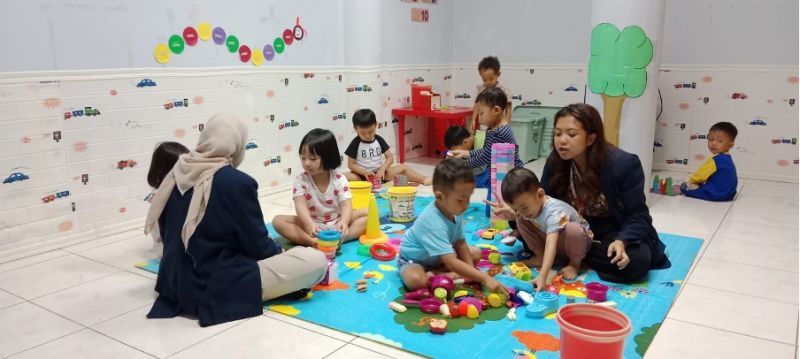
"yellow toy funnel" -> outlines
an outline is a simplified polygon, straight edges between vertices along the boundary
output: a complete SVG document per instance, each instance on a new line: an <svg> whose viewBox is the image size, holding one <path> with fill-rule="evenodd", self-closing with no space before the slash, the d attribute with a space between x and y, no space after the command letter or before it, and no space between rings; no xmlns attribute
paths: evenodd
<svg viewBox="0 0 800 359"><path fill-rule="evenodd" d="M378 212L377 202L374 195L370 195L368 209L368 213L366 233L359 238L359 242L364 245L371 245L380 243L384 243L388 241L387 235L380 230L379 211Z"/></svg>

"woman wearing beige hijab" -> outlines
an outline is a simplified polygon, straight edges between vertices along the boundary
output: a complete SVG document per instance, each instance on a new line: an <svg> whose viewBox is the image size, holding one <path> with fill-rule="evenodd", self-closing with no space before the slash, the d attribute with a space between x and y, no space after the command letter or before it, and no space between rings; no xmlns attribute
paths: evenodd
<svg viewBox="0 0 800 359"><path fill-rule="evenodd" d="M149 318L169 318L182 314L196 315L202 327L259 315L263 312L263 301L312 287L322 280L328 265L323 253L310 248L298 247L281 254L281 249L269 236L258 201L256 180L236 169L243 159L248 130L240 120L228 115L215 115L207 123L196 148L189 153L181 156L172 171L167 174L154 197L145 224L145 233L158 231L165 245L155 290L160 294L148 315Z"/></svg>

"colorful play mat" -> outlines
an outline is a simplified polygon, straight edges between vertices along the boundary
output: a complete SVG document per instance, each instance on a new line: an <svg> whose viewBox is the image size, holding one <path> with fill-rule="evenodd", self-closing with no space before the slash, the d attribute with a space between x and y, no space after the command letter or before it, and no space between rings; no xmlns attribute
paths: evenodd
<svg viewBox="0 0 800 359"><path fill-rule="evenodd" d="M402 302L405 291L397 271L397 261L381 261L358 253L359 242L345 243L336 259L338 266L337 279L328 285L318 285L308 298L297 301L275 301L266 303L265 308L277 312L430 357L488 357L559 358L559 328L552 314L540 319L526 317L524 305L516 310L516 320L510 320L507 316L509 309L504 306L485 308L475 320L465 317L447 318L440 314L425 314L418 307L408 306L405 312L396 312L388 307L390 301ZM625 341L624 358L638 358L643 356L676 296L703 241L699 239L660 233L672 264L672 268L651 271L646 281L630 285L622 285L601 281L594 271L584 272L574 281L559 285L559 305L565 305L568 298L578 303L587 301L585 284L598 281L608 286L607 300L617 302L617 308L630 318L633 330ZM513 246L506 246L498 239L486 240L477 236L475 232L490 225L483 204L472 203L465 214L465 233L469 244L497 250L501 255L501 265L507 265L517 260L517 254L521 248L519 241ZM402 239L402 233L411 223L400 224L389 221L389 202L385 199L378 199L381 228L392 239ZM445 334L432 334L429 329L430 319L447 319L448 325ZM430 197L417 197L415 213L419 213L434 200ZM140 268L153 272L158 271L158 261L153 261L136 264ZM459 285L456 290L463 289L472 294L481 292L471 285ZM360 280L366 280L366 291L358 292L356 283ZM490 269L491 263L484 261L479 266ZM277 233L268 225L273 236Z"/></svg>

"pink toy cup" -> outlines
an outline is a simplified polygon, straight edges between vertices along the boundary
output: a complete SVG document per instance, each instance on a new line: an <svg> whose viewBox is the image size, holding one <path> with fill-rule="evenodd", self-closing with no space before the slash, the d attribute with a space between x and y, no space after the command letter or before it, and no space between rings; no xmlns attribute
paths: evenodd
<svg viewBox="0 0 800 359"><path fill-rule="evenodd" d="M606 301L607 297L608 286L601 283L596 282L592 282L585 285L586 290L588 299L597 302L602 302Z"/></svg>
<svg viewBox="0 0 800 359"><path fill-rule="evenodd" d="M623 357L624 342L631 329L631 323L626 315L614 309L595 304L577 303L564 306L557 313L556 320L560 327L560 338L561 342L560 349L561 358L568 359L590 358L605 359L615 359Z"/></svg>

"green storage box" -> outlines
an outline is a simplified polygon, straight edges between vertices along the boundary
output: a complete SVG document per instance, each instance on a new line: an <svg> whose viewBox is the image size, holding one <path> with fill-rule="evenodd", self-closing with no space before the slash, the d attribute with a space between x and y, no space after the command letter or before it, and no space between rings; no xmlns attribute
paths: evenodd
<svg viewBox="0 0 800 359"><path fill-rule="evenodd" d="M511 127L519 146L520 159L524 162L528 162L540 158L549 156L552 149L552 145L554 121L554 116L562 107L546 106L516 106L512 113Z"/></svg>

